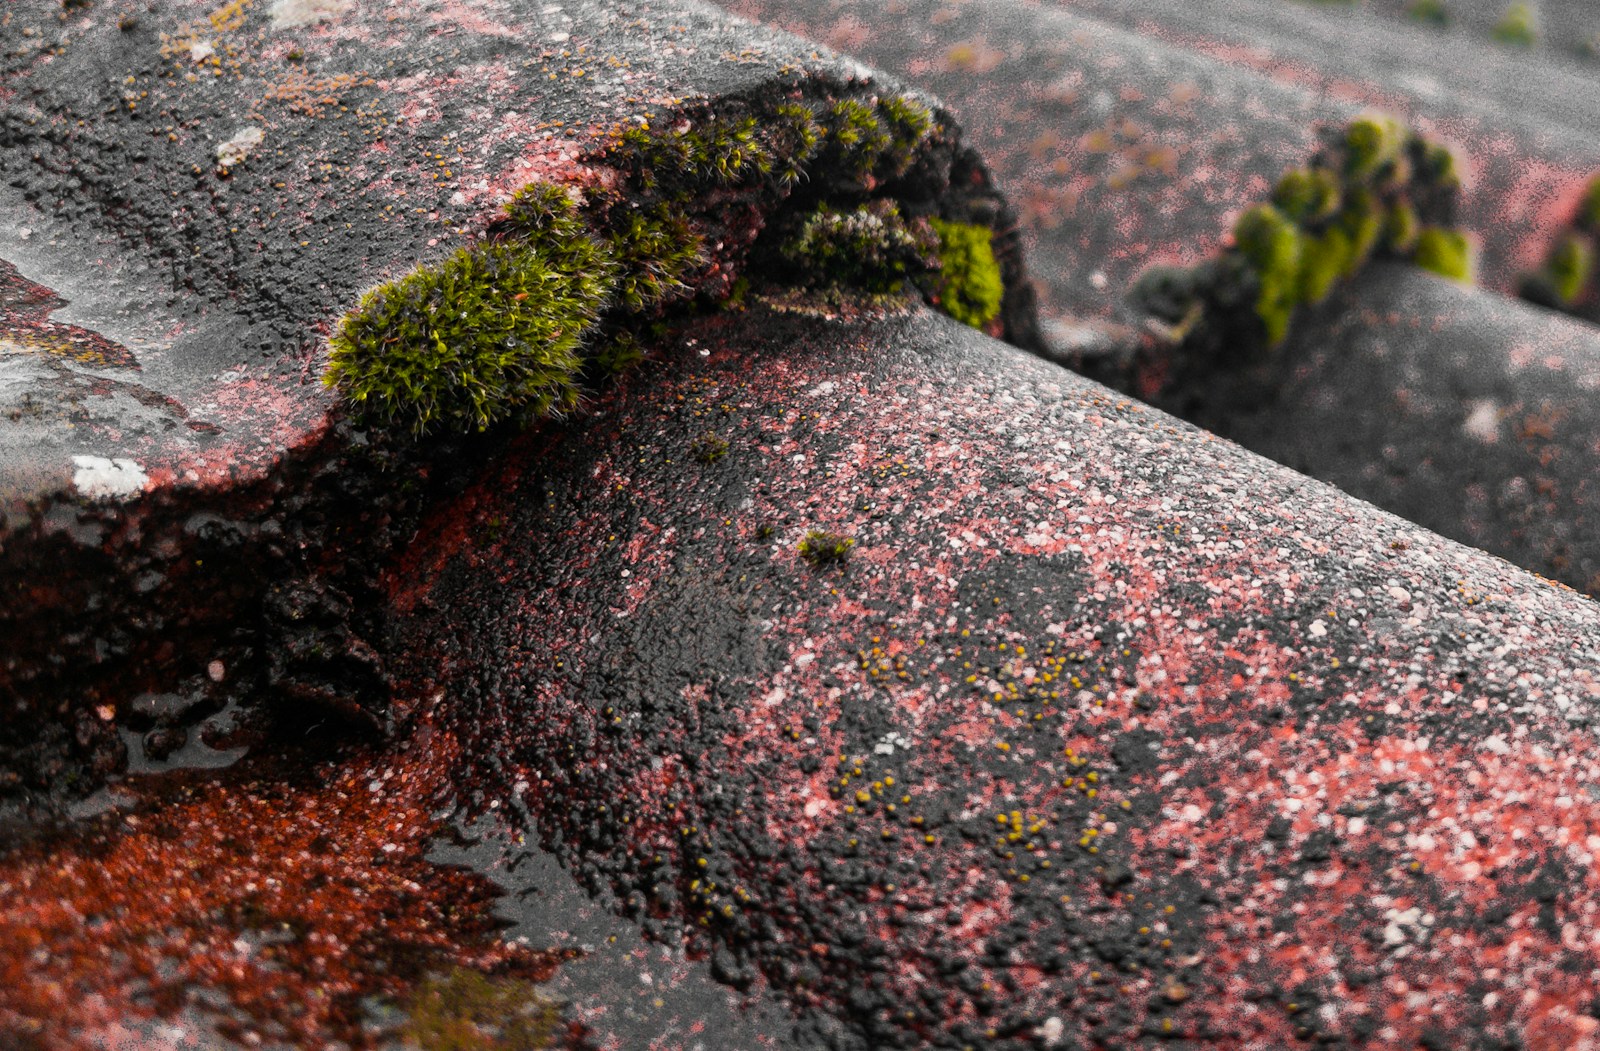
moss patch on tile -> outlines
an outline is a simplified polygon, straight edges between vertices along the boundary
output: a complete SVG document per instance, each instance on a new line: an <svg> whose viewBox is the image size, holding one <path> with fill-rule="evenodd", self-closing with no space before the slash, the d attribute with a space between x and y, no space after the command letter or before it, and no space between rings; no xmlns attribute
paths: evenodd
<svg viewBox="0 0 1600 1051"><path fill-rule="evenodd" d="M1141 277L1130 294L1136 306L1163 322L1189 355L1204 360L1251 360L1285 340L1298 308L1323 301L1340 281L1350 279L1374 256L1408 259L1462 280L1471 276L1470 246L1452 226L1460 182L1449 150L1423 138L1392 118L1370 114L1324 134L1322 146L1306 165L1283 174L1269 199L1246 210L1233 226L1231 246L1220 257L1189 269L1155 268Z"/></svg>
<svg viewBox="0 0 1600 1051"><path fill-rule="evenodd" d="M725 300L748 282L875 299L920 296L968 324L985 325L998 314L1002 287L988 228L945 221L953 150L948 130L925 103L905 95L808 96L798 89L775 100L684 109L650 126L633 124L602 140L582 158L582 171L613 174L579 184L534 183L512 196L498 222L449 256L370 290L334 332L325 378L364 423L413 433L466 432L557 415L576 406L587 384L640 359L639 330L673 309Z"/></svg>
<svg viewBox="0 0 1600 1051"><path fill-rule="evenodd" d="M1004 290L1000 267L993 251L993 231L981 225L945 221L937 218L930 221L939 239L939 275L935 301L950 316L973 327L983 328L999 315Z"/></svg>

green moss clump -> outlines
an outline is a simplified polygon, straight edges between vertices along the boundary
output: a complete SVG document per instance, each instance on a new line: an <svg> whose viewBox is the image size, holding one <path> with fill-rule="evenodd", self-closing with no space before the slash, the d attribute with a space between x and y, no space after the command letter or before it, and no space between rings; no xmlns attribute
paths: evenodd
<svg viewBox="0 0 1600 1051"><path fill-rule="evenodd" d="M1414 0L1407 9L1409 17L1414 21L1445 28L1450 22L1450 14L1444 0Z"/></svg>
<svg viewBox="0 0 1600 1051"><path fill-rule="evenodd" d="M1298 305L1324 301L1339 280L1354 276L1375 253L1409 258L1424 226L1449 230L1459 186L1452 154L1386 116L1363 116L1340 131L1323 131L1323 145L1305 166L1287 171L1274 186L1271 201L1246 210L1235 226L1233 247L1218 258L1184 272L1153 270L1142 277L1131 293L1136 305L1168 323L1168 336L1212 359L1248 360L1254 353L1282 341Z"/></svg>
<svg viewBox="0 0 1600 1051"><path fill-rule="evenodd" d="M690 289L684 278L703 261L702 239L683 216L663 205L643 211L631 210L619 219L614 219L605 239L617 268L617 300L628 311L641 312L687 294Z"/></svg>
<svg viewBox="0 0 1600 1051"><path fill-rule="evenodd" d="M1281 177L1274 191L1273 204L1293 221L1301 225L1325 220L1337 212L1341 203L1341 192L1337 176L1332 170L1320 167L1292 169Z"/></svg>
<svg viewBox="0 0 1600 1051"><path fill-rule="evenodd" d="M1380 175L1386 166L1391 165L1399 159L1406 140L1404 129L1395 121L1387 117L1371 116L1356 119L1348 127L1344 135L1346 174L1357 181L1369 181Z"/></svg>
<svg viewBox="0 0 1600 1051"><path fill-rule="evenodd" d="M1580 205L1575 225L1580 229L1592 233L1600 233L1600 176L1596 176L1588 185Z"/></svg>
<svg viewBox="0 0 1600 1051"><path fill-rule="evenodd" d="M586 236L541 247L528 244L486 244L458 250L440 264L423 268L364 294L356 310L344 318L331 339L331 360L325 377L361 415L382 425L403 427L419 435L438 427L461 431L480 430L517 415L548 416L573 408L579 396L580 346L612 296L615 268L599 243Z"/></svg>
<svg viewBox="0 0 1600 1051"><path fill-rule="evenodd" d="M1408 201L1397 201L1390 206L1385 215L1383 223L1382 244L1385 249L1396 254L1405 255L1410 253L1414 250L1420 225L1415 208Z"/></svg>
<svg viewBox="0 0 1600 1051"><path fill-rule="evenodd" d="M732 186L774 171L774 151L754 114L735 115L708 115L698 120L686 120L684 126L658 133L642 127L630 128L596 159L627 172L646 193L658 190L665 178L672 186L671 196L682 201L705 187Z"/></svg>
<svg viewBox="0 0 1600 1051"><path fill-rule="evenodd" d="M869 200L924 157L949 157L926 148L939 129L933 110L911 97L893 95L820 101L795 97L721 112L679 113L664 130L629 126L583 159L618 176L613 189L588 193L576 186L537 182L515 193L484 241L368 292L335 331L326 379L367 422L423 433L438 429L481 430L505 420L558 414L576 405L581 381L625 368L642 356L635 328L673 301L687 297L696 278L708 297L737 294L742 274L707 265L702 228L734 231L726 262L737 265L744 251L758 265L789 266L809 287L884 297L934 287L940 240L926 219L905 219L891 200ZM986 229L950 243L943 300L973 324L997 316L999 279ZM776 210L808 173L823 170L834 178L807 202L824 201L801 224ZM770 233L749 247L744 226L764 214Z"/></svg>
<svg viewBox="0 0 1600 1051"><path fill-rule="evenodd" d="M930 221L939 239L940 274L936 300L941 309L957 320L980 329L999 315L1003 296L1003 283L1000 267L993 251L991 230L982 226L945 221L936 218Z"/></svg>
<svg viewBox="0 0 1600 1051"><path fill-rule="evenodd" d="M810 530L797 546L797 552L803 560L816 567L843 563L848 557L856 542L853 538L822 530Z"/></svg>
<svg viewBox="0 0 1600 1051"><path fill-rule="evenodd" d="M490 977L468 969L455 969L443 977L427 980L416 992L408 1006L409 1017L400 1034L406 1044L424 1051L536 1051L557 1046L564 1029L556 1004L539 993L533 982L514 978Z"/></svg>
<svg viewBox="0 0 1600 1051"><path fill-rule="evenodd" d="M782 254L796 268L798 281L813 287L855 291L871 296L888 296L904 292L911 280L934 269L937 244L926 224L905 221L894 202L880 199L843 212L824 205L806 219L797 235L782 247Z"/></svg>
<svg viewBox="0 0 1600 1051"><path fill-rule="evenodd" d="M1574 306L1581 297L1589 284L1594 272L1594 248L1589 239L1577 233L1568 233L1561 238L1551 252L1546 264L1546 271L1549 277L1551 286L1563 306Z"/></svg>
<svg viewBox="0 0 1600 1051"><path fill-rule="evenodd" d="M838 171L859 182L885 181L905 174L924 143L937 128L932 110L911 97L897 95L878 98L842 98L820 108L804 101L787 100L753 113L708 115L661 133L635 127L621 134L599 159L632 175L640 189L650 193L669 183L679 197L696 188L747 186L769 176L782 191L792 188L815 166Z"/></svg>
<svg viewBox="0 0 1600 1051"><path fill-rule="evenodd" d="M1465 236L1456 230L1430 226L1421 230L1418 234L1413 261L1417 266L1453 280L1464 283L1471 282L1471 250Z"/></svg>
<svg viewBox="0 0 1600 1051"><path fill-rule="evenodd" d="M1291 221L1272 205L1257 205L1246 211L1234 226L1236 247L1256 272L1259 282L1255 311L1265 329L1268 343L1275 346L1285 338L1293 310L1299 299L1303 242L1299 231Z"/></svg>
<svg viewBox="0 0 1600 1051"><path fill-rule="evenodd" d="M1541 267L1537 271L1521 275L1517 292L1522 298L1548 308L1591 316L1589 300L1595 284L1597 240L1600 236L1600 176L1588 184L1569 225L1557 234Z"/></svg>
<svg viewBox="0 0 1600 1051"><path fill-rule="evenodd" d="M1527 2L1517 2L1510 6L1493 29L1492 34L1496 41L1513 46L1530 47L1536 43L1538 35L1533 10Z"/></svg>
<svg viewBox="0 0 1600 1051"><path fill-rule="evenodd" d="M1354 251L1350 237L1342 228L1334 225L1319 235L1307 235L1303 237L1300 270L1299 302L1316 304L1323 302L1339 279L1348 275L1353 267Z"/></svg>

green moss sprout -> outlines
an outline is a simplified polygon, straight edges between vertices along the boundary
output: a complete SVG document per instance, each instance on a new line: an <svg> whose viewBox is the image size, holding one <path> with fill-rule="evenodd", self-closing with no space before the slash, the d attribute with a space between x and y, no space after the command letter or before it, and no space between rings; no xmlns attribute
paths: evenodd
<svg viewBox="0 0 1600 1051"><path fill-rule="evenodd" d="M1384 218L1383 208L1378 195L1364 187L1357 187L1347 194L1345 205L1338 217L1337 224L1348 238L1349 250L1341 277L1351 277L1370 257L1378 243L1383 230Z"/></svg>
<svg viewBox="0 0 1600 1051"><path fill-rule="evenodd" d="M1534 13L1530 5L1524 1L1512 4L1493 28L1492 35L1495 40L1504 44L1521 47L1530 47L1536 44L1538 36Z"/></svg>
<svg viewBox="0 0 1600 1051"><path fill-rule="evenodd" d="M1437 227L1427 227L1419 231L1413 260L1417 266L1458 282L1467 283L1471 281L1471 250L1465 236L1459 231Z"/></svg>
<svg viewBox="0 0 1600 1051"><path fill-rule="evenodd" d="M1274 191L1273 204L1282 212L1298 224L1321 221L1337 213L1341 204L1341 190L1337 175L1328 169L1317 167L1292 169L1281 177Z"/></svg>
<svg viewBox="0 0 1600 1051"><path fill-rule="evenodd" d="M1600 233L1600 176L1595 176L1587 186L1579 208L1575 224L1578 228L1591 233Z"/></svg>
<svg viewBox="0 0 1600 1051"><path fill-rule="evenodd" d="M1460 189L1460 181L1455 156L1449 148L1437 143L1426 143L1421 150L1422 160L1418 167L1417 177L1419 181L1441 190L1453 192Z"/></svg>
<svg viewBox="0 0 1600 1051"><path fill-rule="evenodd" d="M643 361L645 357L644 347L635 331L625 327L610 327L608 331L598 334L592 343L593 348L588 363L589 371L600 376L607 376L621 374Z"/></svg>
<svg viewBox="0 0 1600 1051"><path fill-rule="evenodd" d="M617 297L621 306L629 311L640 312L685 295L691 291L686 279L694 267L703 262L703 239L683 216L664 206L646 210L631 210L613 222L613 227L606 235L606 241L617 268Z"/></svg>
<svg viewBox="0 0 1600 1051"><path fill-rule="evenodd" d="M813 530L808 532L796 548L801 558L815 567L842 564L848 557L856 542L853 538L822 530Z"/></svg>
<svg viewBox="0 0 1600 1051"><path fill-rule="evenodd" d="M800 281L820 287L858 291L871 296L887 296L904 292L913 279L935 268L936 239L925 223L908 222L891 200L877 200L843 212L824 205L806 219L798 234L782 247L783 255L798 269Z"/></svg>
<svg viewBox="0 0 1600 1051"><path fill-rule="evenodd" d="M1003 285L1000 267L993 251L992 232L986 227L933 218L931 224L939 239L939 281L936 299L943 310L955 319L975 328L982 328L999 315L1003 296Z"/></svg>
<svg viewBox="0 0 1600 1051"><path fill-rule="evenodd" d="M1566 231L1557 238L1540 270L1523 278L1519 292L1524 298L1550 308L1573 312L1585 298L1595 278L1595 246L1593 236L1575 229Z"/></svg>
<svg viewBox="0 0 1600 1051"><path fill-rule="evenodd" d="M707 431L695 439L690 448L691 455L700 462L708 465L716 462L726 456L730 447L727 439L713 431Z"/></svg>
<svg viewBox="0 0 1600 1051"><path fill-rule="evenodd" d="M1382 240L1386 249L1397 254L1408 254L1414 250L1419 230L1419 223L1415 209L1408 201L1396 201L1388 209L1384 218Z"/></svg>
<svg viewBox="0 0 1600 1051"><path fill-rule="evenodd" d="M1449 25L1451 19L1449 10L1444 0L1413 0L1407 10L1408 15L1413 21L1438 27L1444 27Z"/></svg>
<svg viewBox="0 0 1600 1051"><path fill-rule="evenodd" d="M524 244L487 244L459 249L444 261L368 292L331 338L331 361L325 377L360 413L382 425L403 427L419 435L434 429L481 430L518 415L544 416L562 413L577 404L582 340L611 298L615 268L598 244L588 237L547 250Z"/></svg>
<svg viewBox="0 0 1600 1051"><path fill-rule="evenodd" d="M933 131L934 121L932 112L925 106L913 99L903 96L891 96L879 100L877 107L880 118L891 134L891 142L879 163L879 176L887 178L898 178L909 170L918 149Z"/></svg>
<svg viewBox="0 0 1600 1051"><path fill-rule="evenodd" d="M1259 284L1255 310L1265 328L1268 341L1273 344L1281 342L1286 335L1291 314L1299 298L1303 244L1299 229L1275 206L1262 204L1248 209L1237 222L1234 231L1236 247L1257 273Z"/></svg>
<svg viewBox="0 0 1600 1051"><path fill-rule="evenodd" d="M1405 132L1397 122L1387 117L1369 116L1356 119L1348 127L1344 135L1346 172L1356 180L1367 181L1379 174L1386 165L1391 165L1399 159L1405 143Z"/></svg>
<svg viewBox="0 0 1600 1051"><path fill-rule="evenodd" d="M507 222L522 237L540 236L552 246L588 238L588 226L580 212L581 196L575 188L551 182L534 182L517 191L504 206Z"/></svg>
<svg viewBox="0 0 1600 1051"><path fill-rule="evenodd" d="M893 145L893 137L889 128L880 120L876 108L862 100L846 98L835 102L827 114L828 137L836 152L834 163L857 179L864 179L871 175L881 158Z"/></svg>
<svg viewBox="0 0 1600 1051"><path fill-rule="evenodd" d="M1589 238L1577 233L1568 233L1558 240L1547 261L1546 267L1553 289L1563 305L1574 306L1582 296L1593 276L1595 258L1594 247Z"/></svg>
<svg viewBox="0 0 1600 1051"><path fill-rule="evenodd" d="M1353 264L1354 250L1349 234L1342 228L1334 226L1317 235L1307 235L1302 238L1302 252L1300 262L1300 287L1298 297L1299 302L1315 304L1324 302L1338 280L1348 275Z"/></svg>
<svg viewBox="0 0 1600 1051"><path fill-rule="evenodd" d="M781 188L789 189L804 179L809 165L823 141L824 131L810 107L798 102L789 101L775 105L768 125L772 139L773 153L772 171Z"/></svg>

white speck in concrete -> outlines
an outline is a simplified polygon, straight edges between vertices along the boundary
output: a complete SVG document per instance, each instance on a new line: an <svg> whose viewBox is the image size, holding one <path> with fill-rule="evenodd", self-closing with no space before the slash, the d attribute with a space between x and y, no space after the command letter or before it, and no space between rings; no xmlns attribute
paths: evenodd
<svg viewBox="0 0 1600 1051"><path fill-rule="evenodd" d="M1489 398L1471 400L1468 404L1468 414L1462 425L1463 433L1486 444L1495 444L1499 439L1500 406L1496 400Z"/></svg>

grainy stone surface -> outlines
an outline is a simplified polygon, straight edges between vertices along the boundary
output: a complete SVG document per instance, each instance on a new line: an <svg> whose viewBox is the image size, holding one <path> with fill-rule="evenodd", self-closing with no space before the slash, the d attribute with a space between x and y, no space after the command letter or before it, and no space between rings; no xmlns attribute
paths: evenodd
<svg viewBox="0 0 1600 1051"><path fill-rule="evenodd" d="M1595 393L1600 387L1600 329L1513 300L1488 295L1391 263L1380 263L1299 319L1286 344L1256 368L1194 376L1185 389L1150 389L1152 400L1225 437L1431 529L1592 594L1600 593L1600 549L1596 543L1593 455L1600 442Z"/></svg>
<svg viewBox="0 0 1600 1051"><path fill-rule="evenodd" d="M315 383L317 341L359 287L469 238L512 187L538 173L574 173L568 146L683 88L736 94L793 86L811 49L688 6L233 3L214 10L26 0L3 11L0 294L7 406L17 411L3 577L12 624L62 640L63 661L144 661L145 690L59 691L59 707L8 712L8 770L114 780L53 824L0 809L0 1047L428 1046L417 1027L543 1018L544 1041L570 1047L1021 1048L1163 1045L1278 1047L1313 1038L1386 1048L1596 1045L1599 612L1591 602L937 316L770 304L678 322L648 362L568 420L415 461L360 443ZM1507 409L1473 405L1459 426L1534 482L1583 485L1543 440L1584 441L1582 421L1531 404L1590 382L1583 334L1550 324L1528 361L1462 372ZM277 640L260 675L287 700L274 738L239 730L234 678L261 638ZM1443 337L1470 315L1397 281L1392 309L1432 318L1441 332L1414 360L1455 362ZM1322 322L1371 358L1407 321L1343 313ZM1162 45L1137 53L1149 78L1169 59L1249 95L1240 74ZM269 631L216 641L229 614L256 605ZM1218 201L1237 199L1267 173L1219 167ZM1108 64L1087 63L1098 97L1128 103ZM348 742L341 718L393 725L394 736ZM410 480L396 465L431 469L410 504L383 495ZM1323 106L1300 88L1260 88L1268 97ZM843 558L802 557L814 530ZM824 55L828 84L865 73ZM510 116L526 95L549 102L537 119ZM995 58L967 40L967 73Z"/></svg>
<svg viewBox="0 0 1600 1051"><path fill-rule="evenodd" d="M716 976L798 1011L789 1042L804 1047L1131 1046L1176 1035L1216 1046L1281 1046L1319 1034L1374 1046L1578 1045L1593 1033L1594 757L1600 610L1580 596L1426 532L1124 398L926 314L846 325L752 313L690 329L673 365L606 399L585 429L533 435L427 524L390 583L406 616L411 689L440 698L428 715L464 737L457 782L479 808L512 815L605 903L659 938L710 958ZM855 539L841 565L808 566L796 546L814 528ZM708 429L728 440L727 456L704 465L690 451Z"/></svg>
<svg viewBox="0 0 1600 1051"><path fill-rule="evenodd" d="M451 251L493 217L510 194L535 177L581 178L579 154L599 134L657 116L685 97L735 97L802 74L814 52L802 41L759 30L700 5L475 3L225 4L209 12L190 4L26 2L6 7L0 74L0 171L12 186L0 207L10 268L69 302L55 322L77 324L125 350L101 362L57 350L42 336L8 336L26 352L8 356L7 409L31 390L41 415L5 432L4 512L14 518L31 499L78 488L75 455L134 459L122 495L188 483L219 488L259 478L323 427L333 396L318 385L317 341L363 289ZM80 396L87 418L64 419L72 390L98 382L100 388ZM107 375L82 378L79 368L94 365Z"/></svg>

